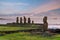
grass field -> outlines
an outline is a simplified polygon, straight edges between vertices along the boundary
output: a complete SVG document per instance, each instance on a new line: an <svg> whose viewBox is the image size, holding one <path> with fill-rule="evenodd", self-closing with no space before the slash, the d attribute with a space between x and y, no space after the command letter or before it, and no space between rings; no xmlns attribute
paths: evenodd
<svg viewBox="0 0 60 40"><path fill-rule="evenodd" d="M54 35L50 37L46 36L47 37L44 37L40 35L32 35L31 33L25 32L21 32L17 33L7 34L3 36L0 36L0 40L60 40L60 34ZM27 29L36 28L35 26L29 27L9 27L7 26L3 27L5 26L0 26L0 31L12 31L19 30L23 30Z"/></svg>
<svg viewBox="0 0 60 40"><path fill-rule="evenodd" d="M60 40L60 35L56 35L51 37L44 37L40 35L31 35L30 33L26 32L20 32L22 33L18 33L8 34L4 36L0 36L0 40Z"/></svg>
<svg viewBox="0 0 60 40"><path fill-rule="evenodd" d="M0 31L10 31L21 30L25 30L30 29L39 28L34 25L31 26L29 27L30 26L26 27L19 27L15 26L17 27L10 26L12 27L8 26L0 26Z"/></svg>

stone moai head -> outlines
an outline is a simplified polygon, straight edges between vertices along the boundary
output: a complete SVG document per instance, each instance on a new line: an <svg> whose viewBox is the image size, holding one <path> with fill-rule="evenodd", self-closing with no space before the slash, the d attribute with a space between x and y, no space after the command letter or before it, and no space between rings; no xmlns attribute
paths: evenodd
<svg viewBox="0 0 60 40"><path fill-rule="evenodd" d="M45 24L47 21L47 16L44 16L43 21Z"/></svg>
<svg viewBox="0 0 60 40"><path fill-rule="evenodd" d="M19 17L16 17L16 22L18 25L19 21Z"/></svg>

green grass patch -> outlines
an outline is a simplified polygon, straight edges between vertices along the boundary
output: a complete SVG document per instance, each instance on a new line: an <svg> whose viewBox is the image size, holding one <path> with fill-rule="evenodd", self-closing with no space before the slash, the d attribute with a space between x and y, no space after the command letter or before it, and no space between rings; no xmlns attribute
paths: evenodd
<svg viewBox="0 0 60 40"><path fill-rule="evenodd" d="M56 35L52 37L43 37L39 35L31 35L30 33L26 32L22 32L18 33L8 34L4 36L0 36L0 40L60 40L60 35Z"/></svg>
<svg viewBox="0 0 60 40"><path fill-rule="evenodd" d="M38 27L34 25L30 25L27 27L26 28L26 24L25 26L19 26L21 27L15 26L16 27L12 26L0 26L0 31L12 31L19 30L23 30L34 29L38 28Z"/></svg>

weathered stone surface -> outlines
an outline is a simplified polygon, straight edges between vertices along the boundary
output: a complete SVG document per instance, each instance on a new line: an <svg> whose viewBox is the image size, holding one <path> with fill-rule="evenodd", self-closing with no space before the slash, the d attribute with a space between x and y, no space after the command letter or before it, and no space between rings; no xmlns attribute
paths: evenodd
<svg viewBox="0 0 60 40"><path fill-rule="evenodd" d="M43 30L46 31L48 30L48 26L47 17L46 15L43 19Z"/></svg>

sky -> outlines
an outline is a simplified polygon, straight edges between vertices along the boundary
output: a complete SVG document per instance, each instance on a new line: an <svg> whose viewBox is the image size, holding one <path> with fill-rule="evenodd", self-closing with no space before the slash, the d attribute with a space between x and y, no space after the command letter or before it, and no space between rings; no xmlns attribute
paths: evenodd
<svg viewBox="0 0 60 40"><path fill-rule="evenodd" d="M7 18L9 18L7 16L24 16L31 17L33 21L34 19L36 23L37 21L37 23L42 21L39 20L42 20L43 16L48 16L48 22L52 24L56 23L54 24L60 24L60 0L0 0L0 18L2 16L3 19L6 15L6 19ZM13 19L12 17L11 19Z"/></svg>

